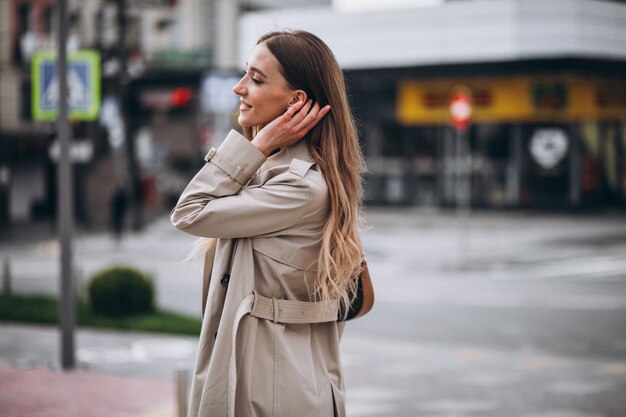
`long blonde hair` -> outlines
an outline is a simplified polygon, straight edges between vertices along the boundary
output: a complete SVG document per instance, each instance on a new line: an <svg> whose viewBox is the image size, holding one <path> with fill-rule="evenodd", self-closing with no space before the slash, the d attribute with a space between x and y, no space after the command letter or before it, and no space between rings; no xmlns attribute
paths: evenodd
<svg viewBox="0 0 626 417"><path fill-rule="evenodd" d="M280 64L282 74L292 89L303 89L311 100L319 103L320 107L330 103L331 111L306 136L309 152L323 174L329 190L330 212L322 233L322 240L314 288L314 298L322 300L341 300L344 305L349 305L351 294L356 294L357 277L361 270L362 249L359 234L362 192L361 177L364 170L364 163L358 139L356 126L349 105L344 76L331 50L320 38L306 31L282 31L269 33L259 38L258 43L264 43ZM244 134L251 138L257 129L244 129Z"/></svg>

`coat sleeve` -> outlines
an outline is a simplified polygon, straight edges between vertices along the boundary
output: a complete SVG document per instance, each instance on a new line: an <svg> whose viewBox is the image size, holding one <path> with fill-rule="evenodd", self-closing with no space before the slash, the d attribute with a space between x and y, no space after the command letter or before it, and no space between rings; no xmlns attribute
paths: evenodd
<svg viewBox="0 0 626 417"><path fill-rule="evenodd" d="M293 226L304 215L311 199L310 186L299 176L290 172L281 173L260 186L245 186L267 158L258 149L236 131L231 131L217 150L213 149L206 155L207 162L185 188L170 216L174 226L180 230L196 236L225 238L261 236L272 234Z"/></svg>

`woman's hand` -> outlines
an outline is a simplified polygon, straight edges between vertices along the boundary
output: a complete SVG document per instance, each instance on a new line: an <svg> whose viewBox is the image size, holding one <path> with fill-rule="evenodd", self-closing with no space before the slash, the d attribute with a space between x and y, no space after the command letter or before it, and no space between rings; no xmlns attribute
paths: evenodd
<svg viewBox="0 0 626 417"><path fill-rule="evenodd" d="M325 105L321 110L318 103L312 104L312 99L305 102L299 102L292 106L283 114L262 128L253 139L251 143L257 147L266 157L270 155L273 150L279 148L286 147L295 143L304 137L330 110L330 105Z"/></svg>

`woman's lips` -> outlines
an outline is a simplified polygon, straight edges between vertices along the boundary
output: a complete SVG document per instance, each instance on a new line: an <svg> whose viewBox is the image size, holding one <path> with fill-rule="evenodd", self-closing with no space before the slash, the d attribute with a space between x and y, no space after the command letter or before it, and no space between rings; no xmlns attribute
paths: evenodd
<svg viewBox="0 0 626 417"><path fill-rule="evenodd" d="M241 102L240 107L240 111L246 111L252 108L253 107L247 104L248 103Z"/></svg>

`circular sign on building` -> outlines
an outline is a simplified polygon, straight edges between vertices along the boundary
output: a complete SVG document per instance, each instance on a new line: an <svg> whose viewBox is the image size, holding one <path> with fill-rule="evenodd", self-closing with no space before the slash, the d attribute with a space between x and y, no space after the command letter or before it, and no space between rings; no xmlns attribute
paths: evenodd
<svg viewBox="0 0 626 417"><path fill-rule="evenodd" d="M457 86L452 91L450 98L449 110L453 126L458 132L465 132L468 128L470 124L472 115L472 104L471 93L469 89L463 86Z"/></svg>
<svg viewBox="0 0 626 417"><path fill-rule="evenodd" d="M535 130L530 140L529 149L531 154L538 165L546 170L554 169L567 155L569 147L569 140L567 135L562 129L554 128L542 128Z"/></svg>

